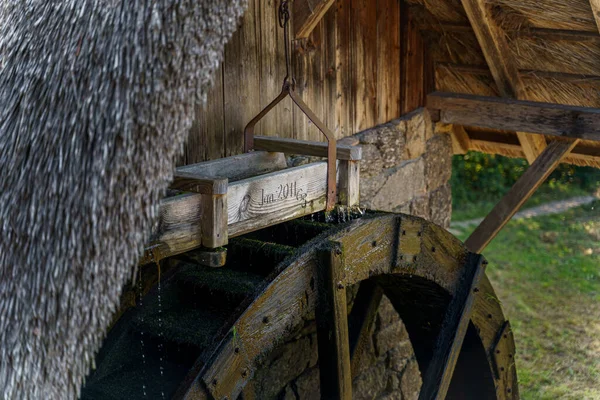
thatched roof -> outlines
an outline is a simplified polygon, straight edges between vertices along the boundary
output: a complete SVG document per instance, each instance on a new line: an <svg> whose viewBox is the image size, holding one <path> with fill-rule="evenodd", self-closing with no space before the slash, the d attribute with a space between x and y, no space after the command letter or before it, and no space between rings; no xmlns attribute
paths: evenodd
<svg viewBox="0 0 600 400"><path fill-rule="evenodd" d="M498 27L506 41L508 49L505 59L517 69L522 87L520 99L588 107L600 107L600 35L589 0L481 0L489 7L491 18ZM500 96L502 91L498 87L461 0L409 0L411 13L418 22L435 66L436 90L490 96ZM490 135L483 131L466 128L475 145L472 149L515 157L523 157L524 153L514 132ZM583 141L565 162L600 167L600 143Z"/></svg>

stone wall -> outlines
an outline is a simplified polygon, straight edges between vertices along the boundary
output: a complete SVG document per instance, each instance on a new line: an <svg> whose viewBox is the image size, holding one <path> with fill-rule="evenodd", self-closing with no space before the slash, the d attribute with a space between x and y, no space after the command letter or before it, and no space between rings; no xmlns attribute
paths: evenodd
<svg viewBox="0 0 600 400"><path fill-rule="evenodd" d="M370 209L405 213L420 216L444 227L449 228L451 212L451 189L449 184L452 152L450 136L443 134L435 134L433 125L426 110L421 109L398 119L341 140L346 143L362 145L364 158L361 164L361 205ZM370 346L362 357L363 363L353 382L353 399L380 399L417 400L421 383L420 373L406 329L388 299L384 295L371 335ZM263 366L258 370L252 387L247 388L246 397L260 399L281 399L290 400L319 399L319 378L315 320L306 323L289 341L278 348L263 362Z"/></svg>

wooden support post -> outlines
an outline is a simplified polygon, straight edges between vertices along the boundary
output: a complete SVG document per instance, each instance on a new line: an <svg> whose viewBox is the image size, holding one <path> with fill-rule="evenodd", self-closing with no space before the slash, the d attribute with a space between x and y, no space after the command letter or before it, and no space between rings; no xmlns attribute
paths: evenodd
<svg viewBox="0 0 600 400"><path fill-rule="evenodd" d="M368 349L368 341L371 340L371 328L374 322L383 294L382 288L370 281L362 281L360 287L355 299L352 311L349 317L350 337L350 347L352 376L357 376L362 361L362 357Z"/></svg>
<svg viewBox="0 0 600 400"><path fill-rule="evenodd" d="M517 98L523 98L525 94L524 86L520 78L516 64L509 58L510 49L503 31L496 23L493 18L490 5L484 0L462 0L465 11L479 43L498 89L502 97ZM523 150L530 164L539 156L546 146L545 137L521 132L517 132Z"/></svg>
<svg viewBox="0 0 600 400"><path fill-rule="evenodd" d="M441 331L438 336L433 356L424 376L422 388L418 400L444 400L451 382L455 366L458 359L469 323L476 295L479 291L478 286L485 271L485 262L482 256L470 254L467 261L463 279L447 309Z"/></svg>
<svg viewBox="0 0 600 400"><path fill-rule="evenodd" d="M436 133L441 134L449 134L451 138L452 142L453 154L466 154L471 148L471 140L463 126L450 124L437 123L435 129Z"/></svg>
<svg viewBox="0 0 600 400"><path fill-rule="evenodd" d="M224 246L228 243L228 219L227 194L219 195L207 195L203 194L201 202L202 208L202 220L201 224L202 236L202 246L209 248L214 248Z"/></svg>
<svg viewBox="0 0 600 400"><path fill-rule="evenodd" d="M352 400L352 382L347 315L346 289L343 283L343 251L340 243L330 242L327 247L319 252L320 259L319 274L319 295L316 312L320 378L321 398L328 400Z"/></svg>
<svg viewBox="0 0 600 400"><path fill-rule="evenodd" d="M534 163L525 172L510 190L486 217L465 242L465 244L469 250L475 253L481 253L486 246L493 240L498 233L555 169L559 165L561 161L576 145L579 142L576 140L571 142L552 142Z"/></svg>
<svg viewBox="0 0 600 400"><path fill-rule="evenodd" d="M338 165L339 179L339 188L338 193L339 199L339 203L349 207L356 206L359 204L360 196L359 190L360 182L360 161L340 161Z"/></svg>

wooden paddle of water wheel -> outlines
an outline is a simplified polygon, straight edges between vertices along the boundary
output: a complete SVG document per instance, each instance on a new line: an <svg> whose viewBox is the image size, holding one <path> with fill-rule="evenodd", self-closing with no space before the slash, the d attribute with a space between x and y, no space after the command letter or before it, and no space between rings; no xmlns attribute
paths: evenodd
<svg viewBox="0 0 600 400"><path fill-rule="evenodd" d="M176 193L162 202L160 226L147 251L137 284L124 294L123 309L110 332L83 391L82 399L134 399L138 398L221 399L252 398L252 382L261 361L304 326L305 322L316 318L322 399L352 399L352 383L382 296L387 296L405 324L424 381L419 399L497 399L518 398L513 336L485 272L486 262L445 230L425 220L406 215L364 212L357 208L360 148L337 145L337 186L327 187L327 162L320 161L288 169L284 151L325 157L329 149L326 144L256 137L254 147L274 152L256 152L180 168L174 186L196 193ZM327 198L333 194L341 204L327 213Z"/></svg>

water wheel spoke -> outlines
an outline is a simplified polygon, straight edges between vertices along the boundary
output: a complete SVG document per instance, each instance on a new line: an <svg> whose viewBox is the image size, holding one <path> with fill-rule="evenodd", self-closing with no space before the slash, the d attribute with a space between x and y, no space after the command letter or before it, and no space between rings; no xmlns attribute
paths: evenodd
<svg viewBox="0 0 600 400"><path fill-rule="evenodd" d="M343 257L341 245L332 241L326 248L319 252L320 267L319 272L319 296L316 307L317 334L320 378L321 398L329 400L339 399L350 400L352 396L352 381L347 314L346 289L343 283Z"/></svg>
<svg viewBox="0 0 600 400"><path fill-rule="evenodd" d="M361 358L367 348L371 333L371 328L374 322L383 294L382 288L371 281L362 281L353 304L352 310L349 316L350 336L350 352L352 376L356 376L358 368L361 364Z"/></svg>
<svg viewBox="0 0 600 400"><path fill-rule="evenodd" d="M447 309L442 327L438 335L432 359L425 373L419 400L444 400L447 394L470 320L475 298L478 291L478 285L485 271L485 262L482 256L470 254L468 258L463 277L458 288Z"/></svg>

